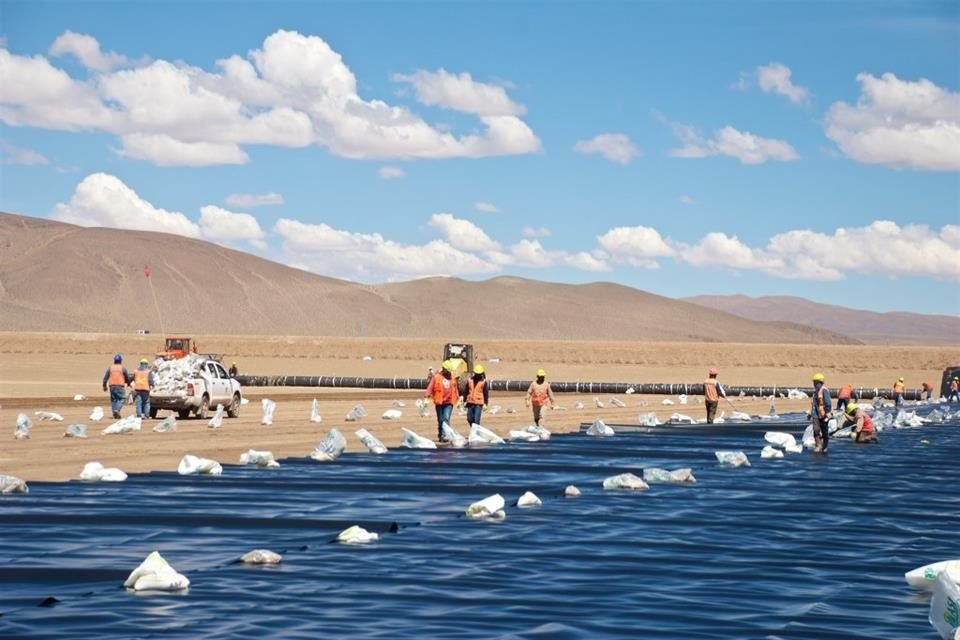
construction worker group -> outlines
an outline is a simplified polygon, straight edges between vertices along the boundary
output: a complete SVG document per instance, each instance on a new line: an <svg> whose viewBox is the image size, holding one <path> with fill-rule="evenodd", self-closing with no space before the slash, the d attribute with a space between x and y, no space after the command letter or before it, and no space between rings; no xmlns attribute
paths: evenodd
<svg viewBox="0 0 960 640"><path fill-rule="evenodd" d="M151 418L150 391L155 387L155 380L154 373L147 358L141 358L138 366L132 375L128 371L123 365L122 354L116 354L113 359L113 363L106 371L103 377L102 384L103 391L109 391L113 418L117 419L121 418L121 411L127 400L126 387L132 386L136 417L146 419Z"/></svg>

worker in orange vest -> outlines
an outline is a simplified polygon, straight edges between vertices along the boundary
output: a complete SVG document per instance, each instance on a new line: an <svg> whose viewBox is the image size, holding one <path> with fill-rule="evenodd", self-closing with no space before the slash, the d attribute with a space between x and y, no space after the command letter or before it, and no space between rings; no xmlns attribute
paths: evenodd
<svg viewBox="0 0 960 640"><path fill-rule="evenodd" d="M920 397L920 400L923 401L931 400L933 392L933 385L928 382L923 382L922 385Z"/></svg>
<svg viewBox="0 0 960 640"><path fill-rule="evenodd" d="M132 382L132 377L122 364L122 355L116 354L113 359L113 363L106 371L103 377L102 384L103 391L107 391L109 386L111 406L113 418L118 419L121 417L121 410L126 401L125 387Z"/></svg>
<svg viewBox="0 0 960 640"><path fill-rule="evenodd" d="M146 420L150 417L150 393L155 385L154 375L150 368L148 358L141 358L138 368L135 371L133 377L133 385L135 397L135 402L136 416Z"/></svg>
<svg viewBox="0 0 960 640"><path fill-rule="evenodd" d="M704 393L706 412L706 423L711 425L714 421L719 402L719 397L726 397L725 391L717 380L718 372L717 368L711 368L708 372L708 378L704 383Z"/></svg>
<svg viewBox="0 0 960 640"><path fill-rule="evenodd" d="M440 373L435 374L430 380L426 388L425 397L432 399L436 411L438 428L438 441L445 441L442 426L445 423L449 425L451 420L453 406L458 404L460 396L457 381L453 374L453 364L448 360L443 362Z"/></svg>
<svg viewBox="0 0 960 640"><path fill-rule="evenodd" d="M536 373L536 378L529 387L525 399L525 406L532 406L534 422L538 426L540 426L542 408L548 404L554 405L554 398L552 390L549 383L545 379L546 375L544 369L539 369Z"/></svg>
<svg viewBox="0 0 960 640"><path fill-rule="evenodd" d="M895 408L897 410L901 409L904 401L903 397L905 389L905 379L901 376L894 384L892 390Z"/></svg>
<svg viewBox="0 0 960 640"><path fill-rule="evenodd" d="M463 399L466 405L467 419L469 425L480 424L483 409L488 406L489 400L489 387L486 379L484 367L478 364L474 366L472 377L468 378L465 392Z"/></svg>
<svg viewBox="0 0 960 640"><path fill-rule="evenodd" d="M845 422L854 424L851 430L851 436L858 443L877 443L878 441L875 428L871 417L864 412L856 403L850 402L845 409Z"/></svg>
<svg viewBox="0 0 960 640"><path fill-rule="evenodd" d="M839 388L837 399L837 410L845 411L852 398L853 393L853 389L851 385L844 385Z"/></svg>
<svg viewBox="0 0 960 640"><path fill-rule="evenodd" d="M827 453L829 437L829 428L828 424L831 413L831 399L829 391L825 384L825 376L821 373L817 373L812 378L814 386L811 409L813 432L816 444L814 453Z"/></svg>

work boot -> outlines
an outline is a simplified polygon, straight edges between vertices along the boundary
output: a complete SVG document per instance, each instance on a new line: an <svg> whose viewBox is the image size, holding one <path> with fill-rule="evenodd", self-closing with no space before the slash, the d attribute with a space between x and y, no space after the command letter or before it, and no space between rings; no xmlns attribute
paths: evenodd
<svg viewBox="0 0 960 640"><path fill-rule="evenodd" d="M112 415L114 419L120 419L121 417L120 413L116 412L113 412Z"/></svg>

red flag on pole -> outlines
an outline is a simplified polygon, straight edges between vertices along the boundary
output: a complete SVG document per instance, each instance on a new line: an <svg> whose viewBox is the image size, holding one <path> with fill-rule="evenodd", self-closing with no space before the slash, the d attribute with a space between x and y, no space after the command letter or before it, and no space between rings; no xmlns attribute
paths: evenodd
<svg viewBox="0 0 960 640"><path fill-rule="evenodd" d="M144 271L145 277L149 278L150 276L150 270L149 266L144 266Z"/></svg>

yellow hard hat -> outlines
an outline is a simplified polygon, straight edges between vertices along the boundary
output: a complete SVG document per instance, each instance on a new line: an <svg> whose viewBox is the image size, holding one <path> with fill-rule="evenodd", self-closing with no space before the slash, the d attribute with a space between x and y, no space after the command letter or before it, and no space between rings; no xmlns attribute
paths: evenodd
<svg viewBox="0 0 960 640"><path fill-rule="evenodd" d="M813 377L812 380L815 382L824 382L825 378L824 374L820 373L816 373Z"/></svg>
<svg viewBox="0 0 960 640"><path fill-rule="evenodd" d="M141 364L149 364L149 362L147 358L141 358L140 361Z"/></svg>
<svg viewBox="0 0 960 640"><path fill-rule="evenodd" d="M546 373L544 369L538 369L536 373L536 376L539 377L545 377L546 375Z"/></svg>
<svg viewBox="0 0 960 640"><path fill-rule="evenodd" d="M857 403L849 402L846 408L846 412L851 415L855 413L857 411L858 407Z"/></svg>
<svg viewBox="0 0 960 640"><path fill-rule="evenodd" d="M477 375L480 375L485 373L484 366L478 364L474 366L473 373Z"/></svg>
<svg viewBox="0 0 960 640"><path fill-rule="evenodd" d="M903 377L901 377L897 380L900 382L904 382L905 380L905 378Z"/></svg>
<svg viewBox="0 0 960 640"><path fill-rule="evenodd" d="M453 373L454 367L450 360L445 360L442 364L442 369Z"/></svg>

